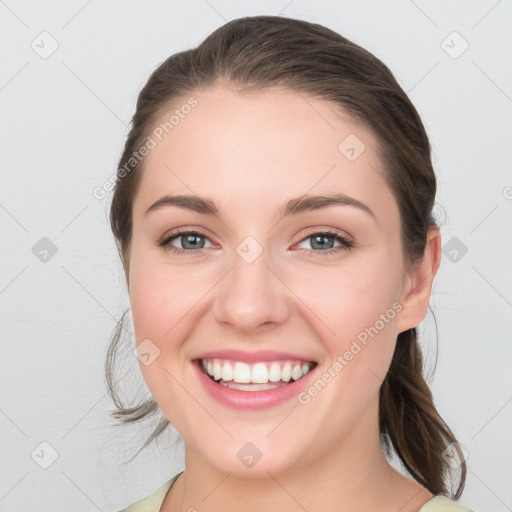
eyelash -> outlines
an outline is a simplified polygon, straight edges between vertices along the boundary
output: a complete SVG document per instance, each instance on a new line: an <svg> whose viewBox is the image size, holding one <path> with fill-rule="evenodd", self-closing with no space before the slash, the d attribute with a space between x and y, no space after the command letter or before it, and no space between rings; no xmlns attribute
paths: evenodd
<svg viewBox="0 0 512 512"><path fill-rule="evenodd" d="M180 249L170 245L170 242L179 237L185 235L198 235L205 238L208 238L205 233L198 229L194 230L183 228L179 228L170 233L158 240L157 245L166 251L171 251L178 255L181 255L187 253L202 254L203 249L193 250ZM306 251L316 253L322 256L327 256L344 250L348 250L354 248L354 243L334 230L327 229L325 230L308 232L298 243L302 242L307 239L313 236L320 236L331 237L340 242L342 244L335 248L323 251L318 251L306 249L301 249Z"/></svg>

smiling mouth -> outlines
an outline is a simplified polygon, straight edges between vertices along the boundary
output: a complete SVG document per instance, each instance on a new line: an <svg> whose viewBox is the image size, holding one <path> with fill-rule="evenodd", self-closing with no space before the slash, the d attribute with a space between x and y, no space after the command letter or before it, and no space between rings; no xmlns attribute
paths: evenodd
<svg viewBox="0 0 512 512"><path fill-rule="evenodd" d="M249 364L239 361L216 359L197 359L196 362L202 371L206 375L213 381L222 386L243 391L257 391L273 389L291 384L299 380L318 364L313 361L284 360L260 362Z"/></svg>

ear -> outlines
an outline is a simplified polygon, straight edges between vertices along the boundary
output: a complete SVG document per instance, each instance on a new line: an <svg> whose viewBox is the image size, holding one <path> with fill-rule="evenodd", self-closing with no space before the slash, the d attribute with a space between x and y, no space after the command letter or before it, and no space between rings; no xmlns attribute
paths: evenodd
<svg viewBox="0 0 512 512"><path fill-rule="evenodd" d="M425 318L429 303L434 278L438 270L441 259L441 236L438 227L430 227L427 232L427 239L423 258L406 271L401 298L402 311L401 309L397 316L397 325L399 333L418 326Z"/></svg>

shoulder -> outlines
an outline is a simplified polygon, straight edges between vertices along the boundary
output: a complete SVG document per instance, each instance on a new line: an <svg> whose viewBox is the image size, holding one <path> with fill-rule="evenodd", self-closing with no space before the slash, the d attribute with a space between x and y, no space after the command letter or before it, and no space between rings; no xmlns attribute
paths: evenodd
<svg viewBox="0 0 512 512"><path fill-rule="evenodd" d="M168 491L177 478L182 474L182 471L166 482L153 493L150 495L130 505L118 512L159 512L162 504Z"/></svg>
<svg viewBox="0 0 512 512"><path fill-rule="evenodd" d="M471 509L467 508L448 498L442 495L437 495L424 504L418 512L473 512Z"/></svg>

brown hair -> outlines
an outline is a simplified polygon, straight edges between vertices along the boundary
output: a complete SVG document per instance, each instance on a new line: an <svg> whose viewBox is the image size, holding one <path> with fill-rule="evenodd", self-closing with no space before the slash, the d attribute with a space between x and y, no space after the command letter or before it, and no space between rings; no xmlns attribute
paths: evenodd
<svg viewBox="0 0 512 512"><path fill-rule="evenodd" d="M272 16L256 16L232 20L213 32L197 48L173 54L153 72L139 95L131 127L120 162L110 213L111 226L127 279L132 228L132 204L140 181L144 160L133 163L129 172L119 172L145 142L157 119L179 100L217 82L226 83L241 92L279 86L331 102L371 129L379 142L378 150L385 169L385 178L397 202L400 211L402 243L409 265L421 259L425 248L427 228L437 225L433 212L436 190L436 177L432 166L429 140L417 111L386 65L369 52L326 27L301 20ZM423 376L422 354L417 339L417 330L413 328L399 334L391 365L380 389L379 420L382 446L389 457L392 447L411 476L432 493L459 498L465 485L466 467L463 455L452 432L436 410L430 389ZM107 386L117 409L110 414L124 423L136 422L159 411L156 401L149 399L134 407L125 407L116 390L114 375L116 356L126 312L118 323L108 350L105 365ZM458 458L460 475L456 480L451 466L445 459L445 451L451 443ZM141 450L169 426L167 418L163 417ZM459 481L455 491L447 490L446 481Z"/></svg>

